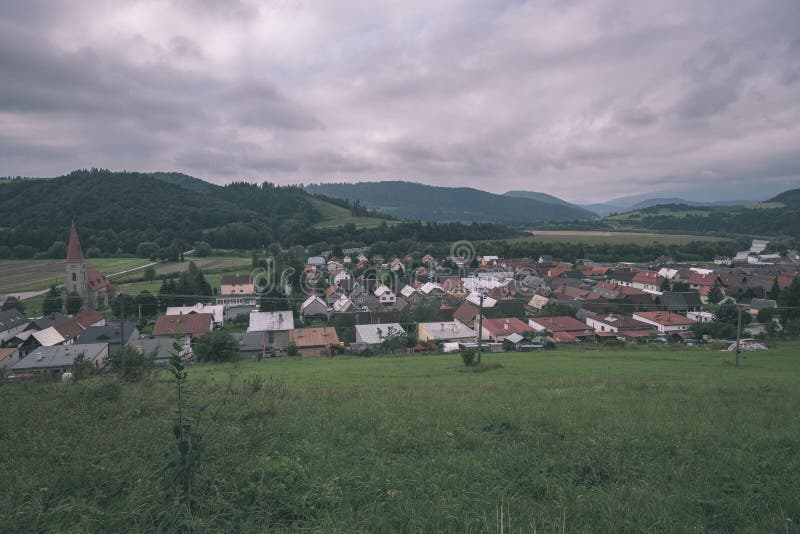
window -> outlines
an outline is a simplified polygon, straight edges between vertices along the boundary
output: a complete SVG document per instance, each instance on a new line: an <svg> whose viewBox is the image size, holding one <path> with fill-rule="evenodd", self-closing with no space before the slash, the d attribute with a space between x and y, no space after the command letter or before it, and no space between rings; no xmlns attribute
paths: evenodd
<svg viewBox="0 0 800 534"><path fill-rule="evenodd" d="M72 281L75 282L76 280L76 274L74 271L72 274Z"/></svg>

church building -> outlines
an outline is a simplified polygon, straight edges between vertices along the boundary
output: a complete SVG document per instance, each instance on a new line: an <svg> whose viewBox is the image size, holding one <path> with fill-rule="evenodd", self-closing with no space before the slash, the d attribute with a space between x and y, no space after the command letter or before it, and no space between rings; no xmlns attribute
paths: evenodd
<svg viewBox="0 0 800 534"><path fill-rule="evenodd" d="M94 268L87 267L86 262L75 226L71 228L66 265L66 286L68 294L75 293L79 295L83 302L83 307L87 309L101 309L106 308L116 292L116 286L109 281L104 275Z"/></svg>

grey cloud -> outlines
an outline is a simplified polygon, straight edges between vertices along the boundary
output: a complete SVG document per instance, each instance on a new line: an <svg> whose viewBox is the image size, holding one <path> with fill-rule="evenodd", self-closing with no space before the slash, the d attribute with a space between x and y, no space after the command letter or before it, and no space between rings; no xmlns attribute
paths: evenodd
<svg viewBox="0 0 800 534"><path fill-rule="evenodd" d="M399 3L376 3L368 9L356 0L311 4L295 1L162 0L131 3L5 0L0 9L0 174L57 174L76 166L181 170L221 181L247 177L292 183L302 180L408 179L497 190L537 187L575 199L588 189L601 197L662 189L665 183L746 188L753 180L791 180L799 171L787 156L800 142L798 1L776 0L768 7L744 0L678 1L656 4L631 0L459 2L448 0L414 7Z"/></svg>

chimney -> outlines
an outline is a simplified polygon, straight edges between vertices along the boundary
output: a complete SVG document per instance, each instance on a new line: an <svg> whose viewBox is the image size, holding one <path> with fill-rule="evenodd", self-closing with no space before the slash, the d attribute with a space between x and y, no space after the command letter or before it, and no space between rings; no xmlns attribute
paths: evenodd
<svg viewBox="0 0 800 534"><path fill-rule="evenodd" d="M440 326L442 331L446 330L445 329L444 323L441 323Z"/></svg>
<svg viewBox="0 0 800 534"><path fill-rule="evenodd" d="M452 329L453 333L456 333L458 328L457 329L457 325L454 323L453 322Z"/></svg>

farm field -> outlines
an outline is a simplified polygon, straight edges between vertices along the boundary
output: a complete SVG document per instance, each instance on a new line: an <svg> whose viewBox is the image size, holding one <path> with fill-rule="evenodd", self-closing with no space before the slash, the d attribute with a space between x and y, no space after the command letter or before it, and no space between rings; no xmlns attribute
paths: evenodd
<svg viewBox="0 0 800 534"><path fill-rule="evenodd" d="M165 467L165 453L176 446L170 425L176 393L163 374L141 384L122 384L109 376L71 384L0 384L6 408L0 415L0 464L5 480L0 487L0 530L9 532L154 530L243 531L290 530L366 532L410 531L499 532L568 532L795 531L800 512L800 421L795 414L800 397L799 346L786 344L774 351L746 354L739 369L731 365L732 354L707 350L631 349L563 350L485 355L485 361L503 366L484 372L458 372L456 355L359 358L309 358L192 366L188 368L194 404L205 406L198 425L205 447L190 497L177 489Z"/></svg>
<svg viewBox="0 0 800 534"><path fill-rule="evenodd" d="M310 201L320 212L326 220L314 224L314 228L335 228L350 223L355 224L357 228L372 228L378 226L383 222L392 222L386 219L371 217L352 216L349 210L343 207L314 198Z"/></svg>
<svg viewBox="0 0 800 534"><path fill-rule="evenodd" d="M668 234L629 232L546 230L531 230L532 236L521 239L552 243L558 242L564 243L607 244L611 245L626 244L649 245L655 243L670 245L684 245L693 241L705 241L710 242L729 241L729 239L713 236Z"/></svg>
<svg viewBox="0 0 800 534"><path fill-rule="evenodd" d="M54 284L63 284L65 275L65 259L49 259L47 260L0 260L0 293L40 290L45 289ZM107 275L142 266L151 262L147 259L137 258L88 258L87 264Z"/></svg>

